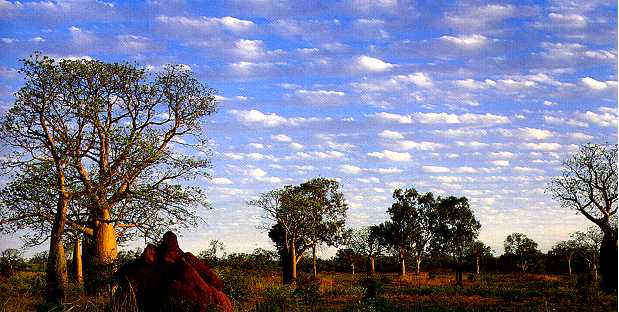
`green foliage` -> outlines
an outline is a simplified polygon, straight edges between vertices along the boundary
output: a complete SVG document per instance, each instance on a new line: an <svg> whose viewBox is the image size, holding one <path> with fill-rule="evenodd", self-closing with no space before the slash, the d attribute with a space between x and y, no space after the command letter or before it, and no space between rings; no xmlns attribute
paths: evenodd
<svg viewBox="0 0 619 312"><path fill-rule="evenodd" d="M241 270L230 267L221 268L215 269L215 271L222 281L224 285L223 291L235 302L238 302L246 299L250 295L252 291L251 286L252 281L250 276L245 272Z"/></svg>
<svg viewBox="0 0 619 312"><path fill-rule="evenodd" d="M259 304L256 308L257 311L289 311L294 310L298 307L298 303L294 294L294 286L290 285L275 285L266 289L265 294L266 299L263 303Z"/></svg>
<svg viewBox="0 0 619 312"><path fill-rule="evenodd" d="M0 255L0 276L9 277L19 270L23 269L25 266L25 260L23 259L20 251L16 249L5 249Z"/></svg>
<svg viewBox="0 0 619 312"><path fill-rule="evenodd" d="M301 274L296 278L294 294L305 303L314 306L320 299L321 294L320 291L320 279L319 279L308 274Z"/></svg>

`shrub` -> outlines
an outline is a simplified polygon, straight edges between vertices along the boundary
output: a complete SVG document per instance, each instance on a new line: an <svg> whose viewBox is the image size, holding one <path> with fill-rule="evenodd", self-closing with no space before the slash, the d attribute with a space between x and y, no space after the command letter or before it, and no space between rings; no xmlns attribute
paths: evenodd
<svg viewBox="0 0 619 312"><path fill-rule="evenodd" d="M267 288L264 294L266 298L265 302L262 303L257 306L257 311L287 311L295 309L298 305L295 298L294 293L294 287L290 285L285 285L281 286L274 286Z"/></svg>
<svg viewBox="0 0 619 312"><path fill-rule="evenodd" d="M223 290L233 301L237 303L247 298L251 293L251 285L249 275L242 271L237 269L229 268L220 268L215 270L217 274L221 279L224 286Z"/></svg>
<svg viewBox="0 0 619 312"><path fill-rule="evenodd" d="M294 295L300 298L304 302L308 304L313 305L320 299L320 280L317 278L307 274L301 274L297 279L295 288Z"/></svg>

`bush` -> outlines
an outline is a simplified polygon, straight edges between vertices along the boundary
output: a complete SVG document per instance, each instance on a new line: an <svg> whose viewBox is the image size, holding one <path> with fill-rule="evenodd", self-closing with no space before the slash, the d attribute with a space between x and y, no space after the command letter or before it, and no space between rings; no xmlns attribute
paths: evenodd
<svg viewBox="0 0 619 312"><path fill-rule="evenodd" d="M294 295L298 297L307 304L313 305L319 301L320 297L320 281L319 279L308 274L301 274L296 281L296 286L294 291Z"/></svg>
<svg viewBox="0 0 619 312"><path fill-rule="evenodd" d="M294 287L290 285L285 285L281 286L273 286L266 289L265 293L266 301L260 304L256 307L257 311L286 311L293 310L298 307L294 293Z"/></svg>
<svg viewBox="0 0 619 312"><path fill-rule="evenodd" d="M221 279L224 285L223 291L236 303L245 299L251 294L251 283L250 279L247 273L237 269L227 268L215 269L217 274Z"/></svg>
<svg viewBox="0 0 619 312"><path fill-rule="evenodd" d="M377 298L384 289L386 285L390 283L389 277L384 276L380 278L368 277L362 278L358 283L365 289L364 296L364 300Z"/></svg>

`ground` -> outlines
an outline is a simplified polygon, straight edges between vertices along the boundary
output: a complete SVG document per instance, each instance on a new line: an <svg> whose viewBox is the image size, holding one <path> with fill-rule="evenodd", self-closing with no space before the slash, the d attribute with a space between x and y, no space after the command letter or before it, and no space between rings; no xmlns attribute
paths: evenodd
<svg viewBox="0 0 619 312"><path fill-rule="evenodd" d="M241 272L233 269L218 270L226 283L226 290L235 302L235 310L242 311L452 311L617 311L617 295L605 295L585 286L582 277L541 274L530 274L512 273L508 274L488 273L480 275L466 274L463 288L454 286L454 277L447 272L439 274L423 273L419 275L410 274L403 278L392 274L377 274L370 280L363 274L355 274L326 272L318 274L319 282L315 282L308 276L302 273L297 287L281 286L281 279L278 272L252 271ZM39 311L46 309L41 306L44 283L43 273L31 272L19 272L9 278L0 278L0 311L36 311L39 305ZM109 297L89 298L84 296L79 287L73 287L65 308L75 311L98 311L109 310ZM368 288L379 289L377 298L363 299Z"/></svg>

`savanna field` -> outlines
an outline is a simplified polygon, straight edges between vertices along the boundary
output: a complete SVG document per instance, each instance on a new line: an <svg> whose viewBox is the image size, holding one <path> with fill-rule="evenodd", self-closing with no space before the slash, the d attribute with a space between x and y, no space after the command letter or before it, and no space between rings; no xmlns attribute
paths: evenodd
<svg viewBox="0 0 619 312"><path fill-rule="evenodd" d="M353 275L349 272L319 272L315 280L309 273L301 272L295 285L282 285L281 273L271 263L261 268L255 268L257 262L252 262L253 269L238 269L225 265L213 266L225 284L224 290L234 302L234 311L617 311L617 294L604 294L591 286L590 275L585 273L571 276L554 274L483 272L479 275L466 272L462 288L455 285L454 273L446 269L417 274L410 272L403 278L394 273L376 273L370 277L363 271ZM40 311L48 308L44 303L45 279L44 272L28 271L17 271L10 276L0 278L0 311ZM63 306L66 311L136 311L130 299L112 297L106 294L95 297L85 295L82 287L73 285ZM185 311L181 304L164 311ZM37 270L41 267L31 266L27 270ZM249 266L246 261L242 266Z"/></svg>

